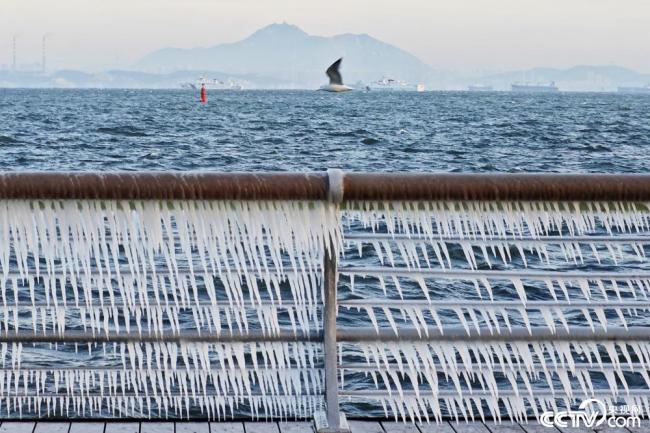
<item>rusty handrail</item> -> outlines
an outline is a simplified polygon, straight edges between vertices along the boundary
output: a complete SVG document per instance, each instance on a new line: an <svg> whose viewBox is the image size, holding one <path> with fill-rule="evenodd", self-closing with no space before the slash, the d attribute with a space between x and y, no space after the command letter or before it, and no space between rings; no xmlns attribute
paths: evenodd
<svg viewBox="0 0 650 433"><path fill-rule="evenodd" d="M0 199L168 199L191 200L207 199L222 200L328 200L328 174L324 172L291 173L285 172L241 173L201 172L0 172ZM349 172L342 175L342 199L348 201L371 200L423 200L574 201L650 201L650 174L616 174L488 173L465 174L449 173L371 173Z"/></svg>

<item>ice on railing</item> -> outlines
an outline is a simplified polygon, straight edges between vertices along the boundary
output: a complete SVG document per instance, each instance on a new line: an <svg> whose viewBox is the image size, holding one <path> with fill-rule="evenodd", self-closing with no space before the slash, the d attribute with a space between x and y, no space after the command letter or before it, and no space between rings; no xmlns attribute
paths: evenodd
<svg viewBox="0 0 650 433"><path fill-rule="evenodd" d="M297 335L321 328L319 311L322 306L322 264L326 254L338 254L342 244L336 208L324 202L282 201L222 201L0 200L0 332L7 334L19 330L64 336L69 330L83 330L90 336L101 334L178 335L188 330L217 336L260 329L264 335L279 334L284 328ZM0 413L20 416L22 412L86 416L185 416L200 413L216 419L243 412L253 416L306 416L321 407L323 390L322 355L319 343L132 343L89 345L93 356L81 366L78 362L84 357L68 344L26 346L26 356L21 345L2 345L3 368L0 372ZM41 361L45 352L49 357L46 365Z"/></svg>
<svg viewBox="0 0 650 433"><path fill-rule="evenodd" d="M588 306L577 307L567 304L555 307L551 306L522 306L492 307L488 301L483 306L479 301L470 306L461 305L455 306L438 305L434 302L415 306L399 305L399 301L394 301L395 305L379 306L346 306L347 310L363 311L374 328L379 331L382 320L389 324L395 335L399 335L399 327L403 323L413 326L421 336L428 336L430 328L437 328L443 335L446 326L457 322L469 335L474 331L478 334L499 334L513 329L513 323L522 323L531 334L533 327L547 327L553 334L560 330L570 331L568 314L572 323L579 319L595 333L597 329L606 332L609 328L622 326L628 329L628 321L636 319L645 320L650 312L650 303L645 303L637 307L595 306ZM446 324L441 318L444 314ZM456 320L451 322L450 317Z"/></svg>
<svg viewBox="0 0 650 433"><path fill-rule="evenodd" d="M168 330L176 333L180 325L177 320L179 309L189 309L195 326L220 333L222 329L248 331L250 318L244 307L253 308L263 332L278 333L280 326L279 314L286 318L294 332L319 328L317 309L321 303L320 283L323 254L336 253L324 250L341 245L337 215L332 207L320 202L176 201L148 201L0 200L0 288L3 325L6 333L11 323L15 329L19 311L32 317L23 319L23 328L48 326L63 334L71 322L64 316L77 308L76 317L94 332L129 329L133 320L141 333L144 322L148 331L158 333Z"/></svg>
<svg viewBox="0 0 650 433"><path fill-rule="evenodd" d="M550 411L557 413L579 405L583 400L570 398L563 395L554 396L541 394L516 396L512 395L494 395L476 394L474 395L447 395L443 397L436 397L423 395L419 396L388 397L376 396L370 396L363 398L365 404L372 402L383 407L385 413L394 416L396 420L407 420L415 422L433 422L440 423L446 420L455 421L461 429L465 421L478 421L500 423L504 421L513 421L525 424L529 422L531 415L537 420L544 412ZM625 395L614 398L608 395L597 394L598 400L608 407L616 407L623 406L638 409L643 414L650 412L650 403L647 395Z"/></svg>
<svg viewBox="0 0 650 433"><path fill-rule="evenodd" d="M443 336L448 327L462 327L468 335L500 335L517 328L529 329L544 327L554 333L580 326L592 330L594 341L571 341L570 335L555 342L538 341L522 342L451 341L348 344L341 346L343 394L352 383L351 401L368 400L381 404L387 415L411 421L440 420L444 416L462 420L492 418L521 420L549 409L567 408L595 395L607 403L629 402L650 415L650 378L648 374L650 347L646 341L618 343L598 339L612 329L631 326L646 326L650 317L650 269L646 249L650 244L650 207L647 203L519 202L379 202L349 203L341 218L347 230L342 271L342 305L338 310L347 322L366 322L378 331L390 328L397 337L405 327L414 327L425 341L433 328ZM354 365L360 358L367 362L364 366Z"/></svg>
<svg viewBox="0 0 650 433"><path fill-rule="evenodd" d="M40 201L0 200L0 278L3 305L16 303L20 297L34 304L36 293L34 286L43 283L38 292L48 304L70 306L114 305L117 299L131 307L160 303L185 306L200 302L203 296L213 305L223 302L232 307L261 302L263 289L269 300L280 303L284 300L281 285L287 283L294 301L301 306L319 304L319 271L325 248L340 245L337 215L332 207L320 202L176 201ZM226 299L217 299L215 280L222 284ZM30 288L25 292L18 280ZM199 293L199 283L205 293Z"/></svg>
<svg viewBox="0 0 650 433"><path fill-rule="evenodd" d="M258 396L247 398L228 396L199 395L192 397L169 395L146 396L125 395L121 394L110 396L78 396L74 397L50 396L6 397L0 400L0 413L10 413L20 417L60 417L69 418L75 416L91 418L113 416L128 418L180 418L185 419L193 415L219 421L230 419L237 413L247 413L253 419L278 418L282 419L299 418L308 418L316 411L323 410L323 400L321 396Z"/></svg>
<svg viewBox="0 0 650 433"><path fill-rule="evenodd" d="M366 242L371 244L380 263L395 266L399 258L407 269L436 268L443 270L453 268L450 250L452 244L458 245L462 250L466 264L471 269L479 269L479 261L484 261L487 269L492 269L500 265L507 266L518 260L526 267L531 259L536 259L539 263L548 265L559 258L568 264L584 265L587 259L593 258L598 265L609 260L614 265L627 260L642 262L646 260L645 246L650 245L650 240L627 239L623 237L607 239L601 237L592 240L588 236L581 239L564 240L560 237L513 239L478 239L466 240L462 238L429 239L417 237L390 238L390 233L387 238L371 239L367 241L356 239L346 239L345 243L348 249L358 252L358 257L364 257L363 248Z"/></svg>
<svg viewBox="0 0 650 433"><path fill-rule="evenodd" d="M384 230L389 233L403 233L411 235L421 235L429 239L435 239L444 236L457 236L467 239L489 239L501 237L514 238L528 236L537 238L555 233L571 236L589 234L602 227L609 234L616 232L624 233L644 231L650 229L650 216L648 204L632 202L553 202L538 201L530 202L519 201L515 202L470 201L454 202L436 201L434 202L362 202L349 206L345 216L349 224L357 221L373 231Z"/></svg>
<svg viewBox="0 0 650 433"><path fill-rule="evenodd" d="M135 331L139 333L162 335L166 333L178 334L184 329L195 329L218 335L235 332L247 333L252 325L256 326L266 335L278 335L283 327L295 333L316 330L321 326L317 306L297 306L293 303L280 305L260 305L247 307L232 307L228 305L190 305L186 306L156 305L129 307L122 305L111 306L73 307L39 305L33 306L24 303L19 305L8 305L0 308L0 328L5 332L21 329L36 332L51 332L62 334L73 327L87 331L94 335Z"/></svg>
<svg viewBox="0 0 650 433"><path fill-rule="evenodd" d="M26 345L2 346L2 368L0 372L0 395L7 405L4 409L11 411L8 401L28 403L26 410L46 411L48 415L55 415L57 410L49 405L58 400L59 411L74 411L77 415L100 414L102 404L107 415L124 415L123 409L116 408L110 409L107 405L117 397L126 398L146 405L126 412L128 416L158 416L164 407L166 416L173 410L172 416L189 416L188 410L212 413L216 419L238 410L255 410L255 414L262 416L291 417L304 415L305 411L319 404L323 390L322 352L320 344L314 343L139 343L105 343L88 347L88 360L76 368L62 366L51 361L47 367L32 367L23 358L31 360L47 352L53 360L65 359L66 345L59 345L54 352L45 345L38 346ZM222 401L220 410L214 410L214 401ZM76 401L88 406L80 411ZM80 363L84 358L83 353L76 353ZM155 402L165 402L163 407Z"/></svg>
<svg viewBox="0 0 650 433"><path fill-rule="evenodd" d="M650 242L650 211L646 203L481 202L367 202L349 206L343 217L344 224L355 229L354 236L346 240L348 264L341 272L353 293L355 285L379 286L386 297L402 299L419 295L428 301L419 307L395 304L381 307L367 306L363 309L374 326L378 323L377 314L396 330L396 317L407 318L412 325L425 333L428 326L444 327L440 317L452 315L469 332L470 327L492 333L510 327L512 316L530 329L531 324L546 326L554 331L560 327L568 328L568 314L574 319L577 311L585 325L606 329L611 326L628 326L628 322L647 315L650 298L650 273L645 248ZM453 307L436 302L441 296L476 300L471 307L459 305ZM496 289L500 299L520 300L520 305L498 308L490 305ZM600 302L574 309L570 304L577 301L612 301L612 305L604 305ZM461 287L462 291L440 292L441 281ZM530 306L530 300L555 300L558 305ZM356 266L354 253L366 263L373 260L378 267ZM637 305L616 306L616 301L640 301Z"/></svg>
<svg viewBox="0 0 650 433"><path fill-rule="evenodd" d="M522 409L508 415L516 419L525 418L526 410L541 414L549 404L534 407L524 404L524 399L531 403L541 395L548 394L547 404L554 398L568 401L589 399L597 395L609 396L610 400L634 398L634 391L650 389L650 343L643 341L621 343L595 340L580 342L439 342L431 343L409 342L378 344L360 344L358 348L370 369L361 369L364 375L370 377L376 389L387 391L387 396L376 397L385 405L386 415L417 421L427 419L429 410L438 407L433 412L435 419L440 420L439 403L433 401L448 396L462 406L465 420L486 417L501 419L502 407L497 403L503 398L520 405ZM360 367L343 367L343 375L357 371ZM600 380L604 377L607 386L604 390L593 378ZM650 406L645 405L646 415L650 413ZM451 406L447 406L448 415L452 415ZM633 383L627 383L634 374Z"/></svg>

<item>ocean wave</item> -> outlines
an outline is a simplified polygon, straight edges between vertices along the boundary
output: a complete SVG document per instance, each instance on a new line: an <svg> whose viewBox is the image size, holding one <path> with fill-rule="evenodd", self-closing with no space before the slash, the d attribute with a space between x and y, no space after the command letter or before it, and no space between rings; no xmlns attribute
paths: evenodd
<svg viewBox="0 0 650 433"><path fill-rule="evenodd" d="M8 136L0 135L0 144L10 144L19 143L20 141L10 136Z"/></svg>
<svg viewBox="0 0 650 433"><path fill-rule="evenodd" d="M144 137L149 135L143 130L139 128L131 126L120 126L116 127L101 127L97 128L96 132L112 135L117 135L133 137Z"/></svg>

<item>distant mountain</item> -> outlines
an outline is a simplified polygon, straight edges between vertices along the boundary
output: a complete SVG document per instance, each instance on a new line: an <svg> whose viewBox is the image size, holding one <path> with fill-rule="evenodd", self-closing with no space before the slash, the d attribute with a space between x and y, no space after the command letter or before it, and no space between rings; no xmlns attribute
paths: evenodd
<svg viewBox="0 0 650 433"><path fill-rule="evenodd" d="M257 31L242 41L203 48L184 49L174 48L165 48L149 54L136 63L135 69L148 72L165 73L184 70L214 70L233 75L257 75L276 78L279 87L316 87L326 80L324 72L328 65L339 57L343 57L342 74L345 82L349 84L374 81L386 76L415 83L423 82L427 83L436 79L436 74L432 68L408 52L364 34L344 34L331 37L325 37L309 35L296 26L287 24L272 24Z"/></svg>
<svg viewBox="0 0 650 433"><path fill-rule="evenodd" d="M568 69L538 68L520 71L512 71L484 76L477 80L484 84L492 85L496 89L509 89L511 84L516 82L523 83L547 83L553 81L561 90L572 91L613 91L619 86L640 86L650 83L650 74L644 74L619 66L598 66L580 65Z"/></svg>

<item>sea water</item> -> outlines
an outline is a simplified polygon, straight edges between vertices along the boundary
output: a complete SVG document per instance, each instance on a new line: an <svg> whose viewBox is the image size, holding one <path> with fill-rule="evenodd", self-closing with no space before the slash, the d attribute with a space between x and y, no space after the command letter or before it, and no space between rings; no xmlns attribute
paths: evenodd
<svg viewBox="0 0 650 433"><path fill-rule="evenodd" d="M175 90L0 90L0 170L206 170L235 171L282 170L299 171L341 168L346 170L391 171L519 172L528 171L563 172L645 172L650 166L650 97L597 93L566 93L551 95L501 93L438 92L350 93L336 94L312 91L270 91L212 92L207 105L200 105L198 92Z"/></svg>

